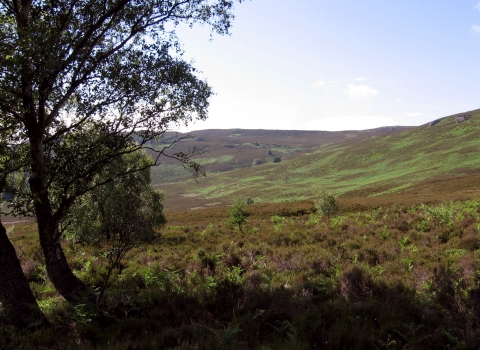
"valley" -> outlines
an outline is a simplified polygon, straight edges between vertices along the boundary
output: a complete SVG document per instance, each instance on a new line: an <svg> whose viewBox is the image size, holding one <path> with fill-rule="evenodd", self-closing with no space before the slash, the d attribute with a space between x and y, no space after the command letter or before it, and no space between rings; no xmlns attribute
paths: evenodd
<svg viewBox="0 0 480 350"><path fill-rule="evenodd" d="M397 194L413 195L417 194L426 195L460 189L470 189L476 192L480 171L480 109L444 117L434 127L427 124L416 127L395 127L353 132L312 132L290 131L234 130L203 131L195 132L202 141L190 140L189 147L205 142L207 153L197 160L203 165L207 175L194 180L180 165L166 165L168 170L152 169L153 187L165 191L165 205L168 210L180 210L192 208L228 205L237 197L251 198L256 203L275 202L310 199L315 186L323 187L333 191L342 197L370 197ZM455 122L456 116L472 115L471 119L459 124ZM167 174L172 167L176 167L175 172L182 175ZM282 158L278 163L272 162L275 157Z"/></svg>

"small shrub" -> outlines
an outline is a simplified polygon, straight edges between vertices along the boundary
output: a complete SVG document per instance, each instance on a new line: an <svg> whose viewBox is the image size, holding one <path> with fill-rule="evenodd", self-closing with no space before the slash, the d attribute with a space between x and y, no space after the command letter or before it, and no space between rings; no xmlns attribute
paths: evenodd
<svg viewBox="0 0 480 350"><path fill-rule="evenodd" d="M445 205L441 205L435 208L431 208L426 205L422 204L421 208L433 219L434 224L436 228L443 227L450 227L453 222L453 215L451 209Z"/></svg>
<svg viewBox="0 0 480 350"><path fill-rule="evenodd" d="M329 219L337 214L339 210L339 207L336 198L334 194L326 190L317 190L315 198L315 206L321 213L329 218Z"/></svg>
<svg viewBox="0 0 480 350"><path fill-rule="evenodd" d="M252 166L255 166L260 165L264 163L261 159L257 158L254 158L253 163L252 161Z"/></svg>
<svg viewBox="0 0 480 350"><path fill-rule="evenodd" d="M217 265L219 265L223 256L223 254L214 252L205 252L202 248L197 254L197 256L200 261L202 265L202 267L208 267L209 270L213 273L215 273L215 269Z"/></svg>
<svg viewBox="0 0 480 350"><path fill-rule="evenodd" d="M229 221L231 224L238 225L240 231L243 233L242 225L246 222L247 214L245 210L245 201L241 198L237 198L234 203L231 209L230 210L230 216Z"/></svg>

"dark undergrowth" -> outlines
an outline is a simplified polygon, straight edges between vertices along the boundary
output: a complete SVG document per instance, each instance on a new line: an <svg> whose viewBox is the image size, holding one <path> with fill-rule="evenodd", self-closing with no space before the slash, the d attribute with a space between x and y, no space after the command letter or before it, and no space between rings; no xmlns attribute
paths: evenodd
<svg viewBox="0 0 480 350"><path fill-rule="evenodd" d="M11 349L318 349L478 349L480 345L480 200L471 200L430 205L391 205L358 211L352 209L328 220L308 208L297 208L291 203L274 215L266 210L259 214L251 211L242 233L228 223L222 211L208 210L182 215L172 213L168 224L155 240L131 251L109 284L103 300L97 305L84 304L70 305L58 295L46 277L34 228L30 225L18 226L10 236L16 247L26 274L44 312L54 324L52 328L33 332L12 330L5 324L0 331L0 348ZM103 247L89 247L66 242L64 246L71 265L77 275L94 289L102 285L107 267Z"/></svg>

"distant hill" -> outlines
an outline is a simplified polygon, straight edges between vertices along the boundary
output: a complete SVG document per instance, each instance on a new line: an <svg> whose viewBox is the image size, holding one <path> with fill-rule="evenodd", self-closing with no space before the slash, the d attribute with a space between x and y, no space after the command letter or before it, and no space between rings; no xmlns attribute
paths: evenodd
<svg viewBox="0 0 480 350"><path fill-rule="evenodd" d="M209 130L195 136L211 148L205 165L211 165L215 172L207 173L207 177L196 182L192 180L158 183L158 187L166 191L166 207L170 209L180 209L230 204L236 196L250 197L256 202L272 202L309 199L313 194L313 187L319 185L333 190L344 197L388 195L413 191L442 191L442 184L452 189L456 186L475 189L480 180L480 109L442 118L433 127L428 124L412 128L386 128L364 131L324 132L248 130ZM460 124L455 123L456 116L471 115L470 119ZM273 163L274 157L281 157L281 162ZM262 164L255 164L255 159L260 159Z"/></svg>
<svg viewBox="0 0 480 350"><path fill-rule="evenodd" d="M272 163L276 158L276 162L295 158L318 149L323 146L355 142L367 138L396 132L410 128L403 126L385 127L370 130L330 132L324 131L307 131L228 129L204 130L192 132L191 137L178 143L170 153L196 148L203 150L203 154L195 159L202 165L204 171L211 175L238 169L250 168L258 165ZM185 170L179 162L173 159L165 159L162 164L152 170L152 179L155 184L173 183L191 178L191 174ZM182 137L187 135L172 133L167 133L157 147L168 144L176 137Z"/></svg>

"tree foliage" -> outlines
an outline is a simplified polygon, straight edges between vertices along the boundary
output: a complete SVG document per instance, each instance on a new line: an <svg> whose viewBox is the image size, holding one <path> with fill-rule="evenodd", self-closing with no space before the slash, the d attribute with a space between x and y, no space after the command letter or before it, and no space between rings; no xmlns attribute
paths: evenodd
<svg viewBox="0 0 480 350"><path fill-rule="evenodd" d="M245 201L241 198L240 197L235 200L230 210L230 216L229 221L231 224L238 225L239 230L243 233L242 225L246 223L247 215L247 213L245 209Z"/></svg>
<svg viewBox="0 0 480 350"><path fill-rule="evenodd" d="M129 246L133 246L140 241L149 241L155 236L155 229L160 227L166 222L163 213L163 193L156 191L151 187L150 168L152 161L144 152L139 151L120 157L100 174L96 175L98 182L134 168L143 168L143 170L129 173L92 190L78 199L63 221L64 232L69 238L88 244L97 244L105 241L120 242Z"/></svg>
<svg viewBox="0 0 480 350"><path fill-rule="evenodd" d="M207 118L208 99L213 94L206 82L199 79L195 68L183 59L178 40L173 29L180 21L191 25L198 23L211 25L213 31L223 34L228 33L232 16L233 1L130 1L126 0L102 2L90 1L37 2L25 1L21 3L13 1L0 1L0 131L8 136L2 146L10 154L23 145L30 154L22 163L30 172L31 197L20 205L39 200L50 204L54 216L61 219L78 196L87 192L98 184L92 182L94 175L119 155L150 145L151 141L159 140L169 128ZM176 153L168 145L152 148L156 153L155 161L159 163L161 155L173 157L198 171L188 154Z"/></svg>
<svg viewBox="0 0 480 350"><path fill-rule="evenodd" d="M315 195L315 206L317 209L319 211L329 219L337 214L339 210L339 207L337 202L336 197L333 193L327 190L317 188Z"/></svg>
<svg viewBox="0 0 480 350"><path fill-rule="evenodd" d="M126 175L118 177L102 186L96 188L77 199L68 214L63 221L64 232L69 238L82 243L96 245L104 249L107 260L107 274L99 293L97 301L101 301L109 280L114 269L118 267L125 256L131 249L143 241L150 241L154 238L155 230L161 227L166 221L163 212L163 193L154 190L151 186L150 169L152 162L151 158L142 150L119 157L100 174L96 175L97 181L101 182L119 173L126 173ZM132 172L127 171L141 167L144 170Z"/></svg>

